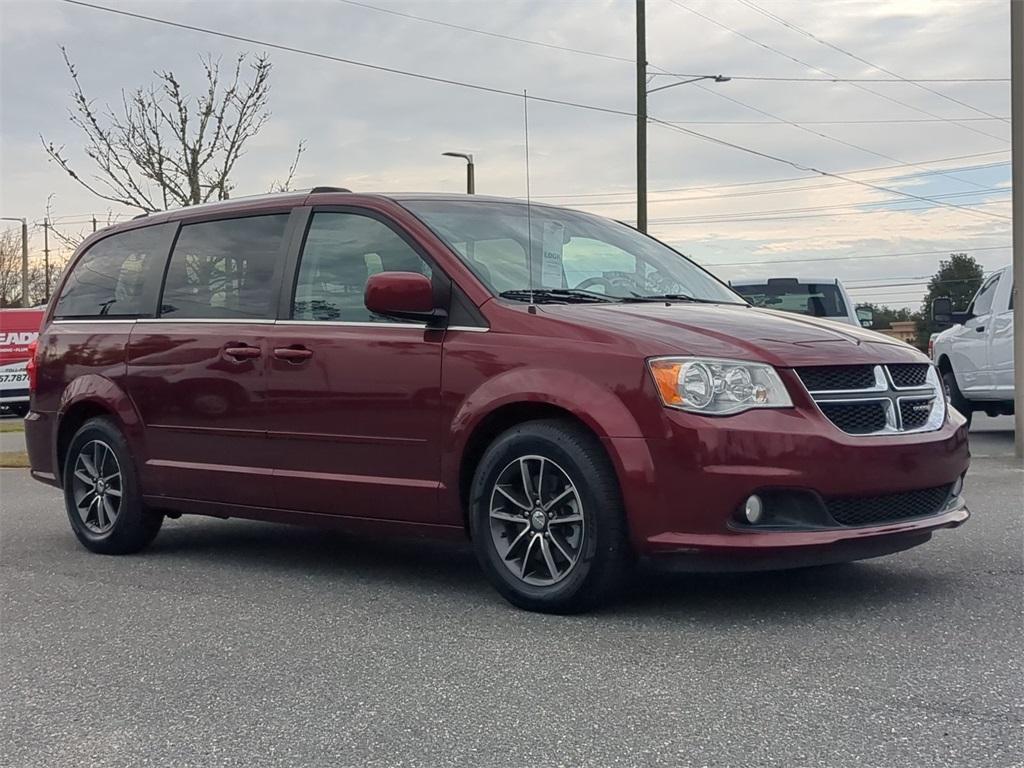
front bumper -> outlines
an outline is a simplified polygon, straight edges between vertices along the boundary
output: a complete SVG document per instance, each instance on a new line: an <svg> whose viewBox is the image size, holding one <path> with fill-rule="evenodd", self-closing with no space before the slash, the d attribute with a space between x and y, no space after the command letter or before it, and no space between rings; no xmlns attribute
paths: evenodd
<svg viewBox="0 0 1024 768"><path fill-rule="evenodd" d="M663 438L610 438L610 448L618 465L634 548L640 555L674 559L700 568L737 570L784 567L861 559L922 544L936 529L960 526L970 515L963 498L951 498L935 513L858 526L842 525L830 519L760 528L743 525L736 513L750 494L795 493L826 500L887 496L952 485L969 467L966 423L953 411L943 426L932 432L869 436L848 436L815 411L799 407L791 409L752 411L732 417L715 419L667 410Z"/></svg>

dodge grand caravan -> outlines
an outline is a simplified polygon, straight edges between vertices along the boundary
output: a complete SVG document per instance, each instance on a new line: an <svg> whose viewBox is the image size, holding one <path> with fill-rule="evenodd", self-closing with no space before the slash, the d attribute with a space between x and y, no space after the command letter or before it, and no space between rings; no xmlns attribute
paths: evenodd
<svg viewBox="0 0 1024 768"><path fill-rule="evenodd" d="M968 518L961 492L969 458L964 418L948 406L935 369L924 356L903 343L854 327L751 306L721 282L660 242L613 221L564 209L485 197L361 195L333 187L147 215L97 233L83 243L47 311L29 371L32 396L26 436L34 477L63 489L70 526L85 548L108 555L135 552L154 539L165 517L188 513L471 539L482 568L497 590L518 607L555 612L581 611L611 596L639 556L687 569L763 569L849 561L905 550Z"/></svg>

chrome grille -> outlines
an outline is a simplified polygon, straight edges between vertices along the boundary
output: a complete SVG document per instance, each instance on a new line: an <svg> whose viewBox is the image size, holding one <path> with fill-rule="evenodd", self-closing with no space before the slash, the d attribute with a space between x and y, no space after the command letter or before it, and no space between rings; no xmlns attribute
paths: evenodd
<svg viewBox="0 0 1024 768"><path fill-rule="evenodd" d="M946 403L935 368L927 363L908 364L804 367L795 370L820 410L837 428L850 435L874 435L937 430L943 425L946 414Z"/></svg>

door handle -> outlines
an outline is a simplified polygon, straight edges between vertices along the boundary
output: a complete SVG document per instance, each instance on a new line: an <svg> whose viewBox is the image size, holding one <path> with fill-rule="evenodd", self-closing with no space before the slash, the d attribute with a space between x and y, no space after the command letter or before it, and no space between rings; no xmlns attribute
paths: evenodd
<svg viewBox="0 0 1024 768"><path fill-rule="evenodd" d="M981 325L975 327L975 331L979 333L984 332L986 327L987 326Z"/></svg>
<svg viewBox="0 0 1024 768"><path fill-rule="evenodd" d="M261 356L261 351L259 347L244 345L241 346L230 346L224 348L224 355L237 361L257 358Z"/></svg>
<svg viewBox="0 0 1024 768"><path fill-rule="evenodd" d="M313 353L311 350L301 347L286 347L284 348L275 348L272 353L276 359L283 360L293 363L299 363L312 357Z"/></svg>

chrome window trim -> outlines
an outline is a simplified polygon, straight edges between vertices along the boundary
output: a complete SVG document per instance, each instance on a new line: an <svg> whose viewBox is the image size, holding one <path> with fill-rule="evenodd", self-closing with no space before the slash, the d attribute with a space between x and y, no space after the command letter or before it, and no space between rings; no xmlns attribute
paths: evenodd
<svg viewBox="0 0 1024 768"><path fill-rule="evenodd" d="M457 326L453 325L446 328L446 330L467 332L484 333L489 332L491 328L482 326Z"/></svg>
<svg viewBox="0 0 1024 768"><path fill-rule="evenodd" d="M403 329L426 329L429 327L424 323L402 323L380 322L348 321L334 321L300 320L290 319L276 321L276 325L289 326L330 326L353 327L380 328Z"/></svg>
<svg viewBox="0 0 1024 768"><path fill-rule="evenodd" d="M55 319L50 322L55 325L93 324L100 323L105 325L118 324L133 324L140 321L138 318L119 319L104 319L100 317L85 319Z"/></svg>
<svg viewBox="0 0 1024 768"><path fill-rule="evenodd" d="M275 323L274 319L256 318L209 318L162 317L158 318L141 318L136 322L143 323L177 323L200 324L246 324L271 325Z"/></svg>

